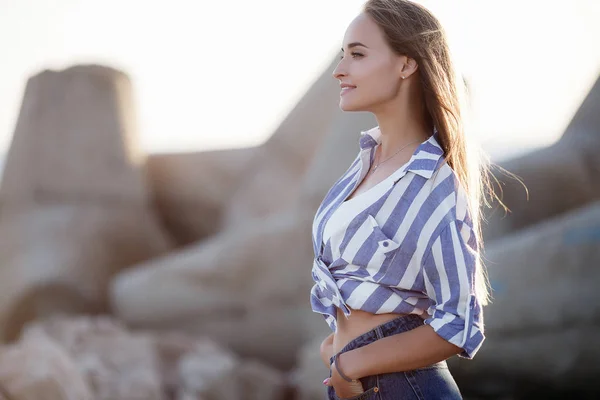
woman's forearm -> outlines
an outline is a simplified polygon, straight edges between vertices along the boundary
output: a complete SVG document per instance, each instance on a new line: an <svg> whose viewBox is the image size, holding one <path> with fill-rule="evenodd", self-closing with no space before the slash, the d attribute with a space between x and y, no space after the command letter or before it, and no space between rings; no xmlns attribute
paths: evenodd
<svg viewBox="0 0 600 400"><path fill-rule="evenodd" d="M347 376L353 379L357 379L367 376L387 373L408 371L427 366L446 359L460 352L461 349L442 338L428 325L424 325L410 331L382 338L365 346L343 353L339 357L339 366Z"/></svg>

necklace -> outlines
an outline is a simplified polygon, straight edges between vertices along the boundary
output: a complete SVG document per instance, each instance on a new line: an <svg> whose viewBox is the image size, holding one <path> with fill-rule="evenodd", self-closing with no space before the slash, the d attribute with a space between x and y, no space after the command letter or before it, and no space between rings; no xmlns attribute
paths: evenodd
<svg viewBox="0 0 600 400"><path fill-rule="evenodd" d="M376 166L374 166L371 172L372 175L375 171L376 171L378 167L395 156L396 155L402 150L411 144L418 142L419 141L413 141L402 147L395 153L394 154L383 161L379 162Z"/></svg>

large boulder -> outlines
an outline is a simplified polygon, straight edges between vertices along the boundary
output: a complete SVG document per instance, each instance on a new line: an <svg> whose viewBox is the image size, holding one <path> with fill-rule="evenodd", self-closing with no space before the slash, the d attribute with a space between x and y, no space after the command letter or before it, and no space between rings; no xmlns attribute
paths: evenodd
<svg viewBox="0 0 600 400"><path fill-rule="evenodd" d="M302 321L310 311L308 296L311 284L310 275L311 258L310 221L300 218L297 213L287 211L257 222L255 226L245 225L236 229L230 229L194 245L160 258L143 263L118 275L112 286L111 294L116 314L134 328L147 328L178 329L212 337L245 357L256 357L282 368L289 368L294 362L296 349L309 335L307 327Z"/></svg>
<svg viewBox="0 0 600 400"><path fill-rule="evenodd" d="M258 148L248 148L221 150L179 154L152 154L148 156L147 165L155 205L162 224L175 240L178 246L183 246L206 238L217 233L221 228L228 201L240 185L246 169Z"/></svg>
<svg viewBox="0 0 600 400"><path fill-rule="evenodd" d="M497 164L502 168L519 177L522 183L499 169L493 169L496 180L502 182L502 186L495 185L496 192L502 196L502 200L510 210L506 215L497 202L492 209L487 209L486 224L484 235L486 240L493 240L509 233L529 226L600 199L600 156L600 78L599 78L576 113L560 140L552 146Z"/></svg>
<svg viewBox="0 0 600 400"><path fill-rule="evenodd" d="M106 288L113 274L128 266L161 254L171 248L170 240L156 219L142 165L144 158L138 146L132 106L130 82L125 75L112 69L95 66L80 66L58 72L44 71L29 80L5 167L0 194L0 340L17 338L21 327L26 321L54 312L101 312L107 309Z"/></svg>

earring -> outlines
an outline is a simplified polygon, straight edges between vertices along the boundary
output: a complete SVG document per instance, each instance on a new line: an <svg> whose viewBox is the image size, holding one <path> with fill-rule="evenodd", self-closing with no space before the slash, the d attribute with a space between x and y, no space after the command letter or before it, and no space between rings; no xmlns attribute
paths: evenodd
<svg viewBox="0 0 600 400"><path fill-rule="evenodd" d="M405 79L405 76L402 76L402 79Z"/></svg>

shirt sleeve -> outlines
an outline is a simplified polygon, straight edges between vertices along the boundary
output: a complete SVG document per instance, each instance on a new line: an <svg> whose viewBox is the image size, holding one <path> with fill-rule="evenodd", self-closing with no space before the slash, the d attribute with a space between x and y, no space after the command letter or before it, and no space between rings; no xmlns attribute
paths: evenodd
<svg viewBox="0 0 600 400"><path fill-rule="evenodd" d="M426 291L433 303L428 310L429 317L424 322L431 326L438 335L464 350L458 356L470 359L475 355L485 338L483 327L483 313L475 292L475 276L478 260L476 235L466 222L455 220L447 225L434 241L423 259L423 273Z"/></svg>

